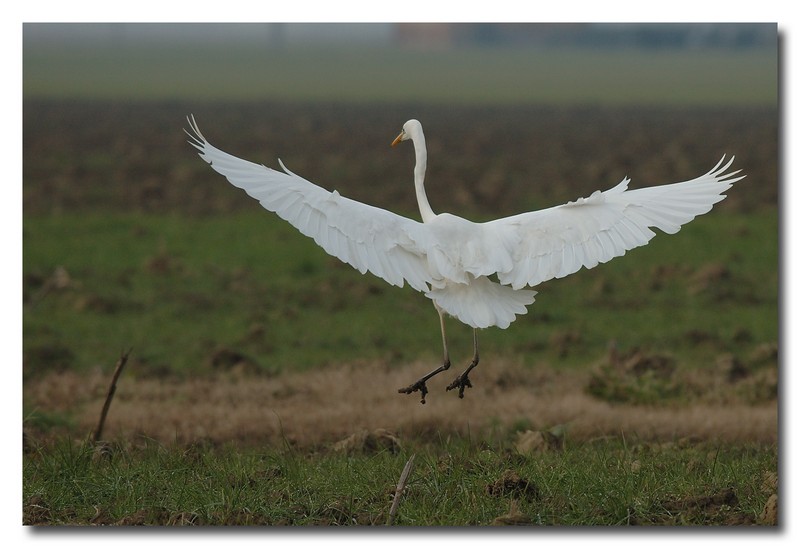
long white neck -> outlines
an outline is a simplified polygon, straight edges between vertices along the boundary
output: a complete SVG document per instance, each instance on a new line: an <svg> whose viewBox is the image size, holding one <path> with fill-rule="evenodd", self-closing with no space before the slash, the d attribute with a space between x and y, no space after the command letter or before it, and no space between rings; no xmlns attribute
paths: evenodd
<svg viewBox="0 0 800 548"><path fill-rule="evenodd" d="M433 211L429 203L424 186L424 182L427 160L427 153L424 135L421 131L411 139L414 145L416 161L414 172L414 177L416 196L419 208L423 222L427 223L434 219L436 215Z"/></svg>

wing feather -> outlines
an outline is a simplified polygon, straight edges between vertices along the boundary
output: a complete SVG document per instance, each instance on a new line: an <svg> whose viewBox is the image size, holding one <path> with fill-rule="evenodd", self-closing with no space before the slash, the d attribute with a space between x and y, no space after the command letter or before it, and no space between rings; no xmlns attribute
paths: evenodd
<svg viewBox="0 0 800 548"><path fill-rule="evenodd" d="M335 191L330 192L293 173L279 160L282 172L227 154L210 144L200 131L193 117L190 117L188 134L192 145L199 150L200 155L213 169L227 178L229 182L260 202L263 207L274 212L294 226L303 234L310 237L328 253L351 265L363 273L368 271L394 285L402 287L406 282L419 291L428 292L434 278L429 271L424 244L427 240L422 223L397 215L386 210L345 198Z"/></svg>
<svg viewBox="0 0 800 548"><path fill-rule="evenodd" d="M647 244L655 235L653 228L672 234L697 216L706 213L718 202L725 198L724 192L744 177L739 170L725 173L732 165L733 157L726 162L724 156L714 168L704 175L688 181L633 190L628 190L629 178L603 193L597 191L587 198L582 198L564 205L496 220L481 225L488 234L499 233L512 229L516 235L513 246L508 249L513 258L513 267L496 271L499 281L516 289L526 286L534 286L549 279L567 276L582 268L592 268L613 258L624 255L626 251ZM497 237L493 246L509 239Z"/></svg>

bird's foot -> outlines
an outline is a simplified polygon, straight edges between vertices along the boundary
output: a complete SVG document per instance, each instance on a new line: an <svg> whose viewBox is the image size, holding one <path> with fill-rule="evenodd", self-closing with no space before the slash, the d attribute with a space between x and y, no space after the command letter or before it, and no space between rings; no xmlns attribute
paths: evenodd
<svg viewBox="0 0 800 548"><path fill-rule="evenodd" d="M421 379L407 387L399 389L398 392L401 393L410 394L416 391L421 391L421 405L426 403L425 397L428 392L425 379Z"/></svg>
<svg viewBox="0 0 800 548"><path fill-rule="evenodd" d="M400 393L410 394L419 390L421 393L421 404L426 404L425 397L428 392L426 382L434 376L446 370L450 367L450 362L446 355L445 360L441 366L422 377L414 383L405 388L402 388L397 391Z"/></svg>
<svg viewBox="0 0 800 548"><path fill-rule="evenodd" d="M463 399L464 395L464 391L466 387L472 388L472 385L470 381L468 376L468 372L464 372L455 379L451 384L446 387L446 390L449 391L458 388L458 396Z"/></svg>

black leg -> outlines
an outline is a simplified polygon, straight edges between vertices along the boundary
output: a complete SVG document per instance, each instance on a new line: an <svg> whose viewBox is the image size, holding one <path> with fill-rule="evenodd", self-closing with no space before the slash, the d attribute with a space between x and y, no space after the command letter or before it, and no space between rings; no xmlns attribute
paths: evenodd
<svg viewBox="0 0 800 548"><path fill-rule="evenodd" d="M459 398L464 398L464 391L467 387L471 388L472 386L468 376L469 372L477 366L479 362L479 357L477 335L477 329L474 329L473 333L474 345L474 355L472 361L465 371L454 380L446 389L448 391L458 388L459 392Z"/></svg>
<svg viewBox="0 0 800 548"><path fill-rule="evenodd" d="M443 311L434 303L435 308L439 314L444 356L442 365L421 378L407 387L398 390L399 393L411 394L416 391L421 391L421 403L425 405L425 397L428 392L426 381L439 373L448 369L451 364L448 351L446 337Z"/></svg>

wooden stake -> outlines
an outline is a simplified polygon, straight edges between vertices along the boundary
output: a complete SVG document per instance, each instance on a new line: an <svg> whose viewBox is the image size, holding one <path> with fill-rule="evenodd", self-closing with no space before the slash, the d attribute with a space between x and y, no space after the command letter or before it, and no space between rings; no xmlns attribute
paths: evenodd
<svg viewBox="0 0 800 548"><path fill-rule="evenodd" d="M415 454L410 457L410 458L405 465L398 482L394 495L387 522L387 526L393 524L399 505L400 499L403 493L407 481L413 467L413 462L415 458Z"/></svg>
<svg viewBox="0 0 800 548"><path fill-rule="evenodd" d="M117 362L117 363L102 411L100 417L98 424L92 436L92 441L96 443L100 440L104 426L105 420L110 407L110 405L116 390L116 385L121 372L125 365L132 349L130 349L122 355Z"/></svg>

